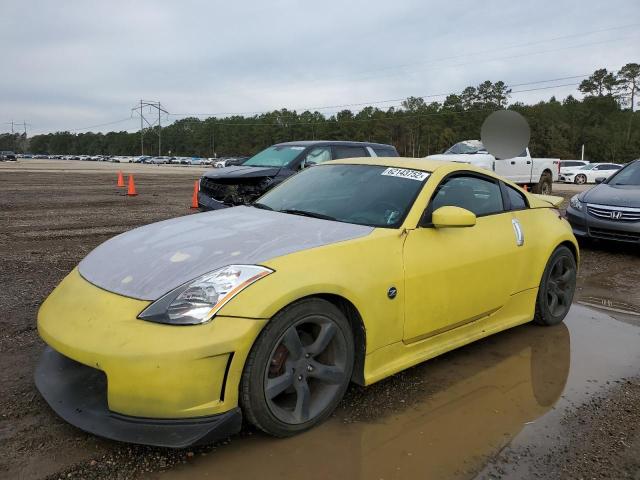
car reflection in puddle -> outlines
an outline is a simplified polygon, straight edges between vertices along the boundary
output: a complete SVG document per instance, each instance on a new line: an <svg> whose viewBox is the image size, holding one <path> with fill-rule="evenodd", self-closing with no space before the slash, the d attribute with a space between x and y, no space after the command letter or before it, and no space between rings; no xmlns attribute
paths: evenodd
<svg viewBox="0 0 640 480"><path fill-rule="evenodd" d="M498 334L413 368L409 375L429 386L428 392L407 394L412 400L372 421L348 423L342 421L353 407L340 407L332 419L310 432L289 439L277 439L258 434L238 438L205 457L173 470L153 475L152 478L173 479L300 478L305 480L332 478L390 479L395 478L471 478L482 469L488 459L510 442L529 424L536 421L555 407L562 394L565 404L578 401L585 392L582 387L566 385L571 367L572 384L582 385L597 375L603 382L624 373L611 358L622 355L619 365L636 370L640 352L637 341L639 329L618 322L608 316L574 305L565 323L549 329L526 325ZM607 364L593 369L584 359L591 357L590 349L605 344L596 361ZM388 402L383 386L371 388L372 404ZM610 329L614 338L605 338ZM618 344L618 337L628 339ZM628 336L630 330L634 333L635 339ZM544 443L544 437L533 440Z"/></svg>

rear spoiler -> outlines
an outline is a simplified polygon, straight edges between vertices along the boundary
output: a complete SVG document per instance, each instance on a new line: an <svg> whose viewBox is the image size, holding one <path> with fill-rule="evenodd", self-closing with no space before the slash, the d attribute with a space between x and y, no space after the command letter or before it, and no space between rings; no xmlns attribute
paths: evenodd
<svg viewBox="0 0 640 480"><path fill-rule="evenodd" d="M537 194L529 194L530 200L530 206L533 208L559 208L565 200L563 197L557 196Z"/></svg>

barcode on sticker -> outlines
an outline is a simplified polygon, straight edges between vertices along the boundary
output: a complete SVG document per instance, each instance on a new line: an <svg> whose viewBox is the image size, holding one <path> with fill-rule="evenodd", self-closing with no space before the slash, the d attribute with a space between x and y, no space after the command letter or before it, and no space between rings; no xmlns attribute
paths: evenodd
<svg viewBox="0 0 640 480"><path fill-rule="evenodd" d="M429 173L421 171L409 169L394 168L390 167L383 171L382 175L402 178L414 180L418 181L422 181L429 177Z"/></svg>

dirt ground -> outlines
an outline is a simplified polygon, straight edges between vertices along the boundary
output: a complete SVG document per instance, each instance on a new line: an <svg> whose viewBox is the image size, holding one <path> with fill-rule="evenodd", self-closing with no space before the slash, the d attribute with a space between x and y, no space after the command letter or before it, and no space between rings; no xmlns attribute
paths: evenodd
<svg viewBox="0 0 640 480"><path fill-rule="evenodd" d="M618 365L614 360L620 358L619 368L593 375L597 388L590 388L589 374L581 378L573 357L583 351L584 362L595 361L588 349L599 349L599 337L615 330L620 342L633 341L640 345L640 254L636 248L600 243L583 245L576 301L605 313L576 306L565 330L541 329L527 325L480 342L395 376L366 389L353 386L333 419L316 432L309 432L292 443L268 443L268 450L277 452L281 445L309 445L312 450L323 437L330 445L337 434L364 447L397 427L397 434L407 434L401 423L424 425L424 431L445 432L448 425L438 423L474 412L475 404L451 410L451 398L464 398L469 387L475 392L485 391L486 385L498 385L499 397L489 397L484 407L506 400L504 423L492 422L511 433L496 434L498 438L456 453L456 468L432 471L450 478L521 478L525 477L552 478L640 478L640 379L640 357L631 342L624 358L612 356L607 365ZM122 165L99 165L81 170L68 163L21 163L0 166L0 478L198 478L231 465L219 478L236 478L231 472L254 452L255 469L274 460L264 452L264 464L258 462L268 440L250 428L229 442L184 452L119 444L88 435L56 418L33 386L32 372L44 345L37 335L35 320L38 306L57 284L91 249L114 235L147 223L191 213L189 204L194 182L204 169ZM543 382L553 393L554 402L530 402L531 393L518 393L519 375L526 375L530 384L535 384L536 370L522 365L522 351L537 352L547 349L556 344L557 350L549 354L551 373L561 375ZM134 172L139 196L127 198L114 182L117 168ZM554 434L526 435L528 422L558 414ZM400 461L384 478L412 478L406 473L419 474L425 466L402 472ZM581 340L580 322L592 322L594 336ZM362 478L383 477L359 465L352 476ZM524 416L508 409L515 402L529 414ZM394 459L414 456L405 448ZM448 445L442 436L433 438L434 444ZM533 456L532 452L543 444L546 450ZM558 357L567 370L558 373ZM501 384L513 378L513 388ZM218 456L219 463L205 463ZM408 446L416 441L407 437ZM539 371L549 374L547 366Z"/></svg>

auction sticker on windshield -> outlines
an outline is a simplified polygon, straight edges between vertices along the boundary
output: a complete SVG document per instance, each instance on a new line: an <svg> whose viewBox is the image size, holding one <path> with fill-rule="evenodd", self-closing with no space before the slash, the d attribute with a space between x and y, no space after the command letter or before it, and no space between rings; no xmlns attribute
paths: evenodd
<svg viewBox="0 0 640 480"><path fill-rule="evenodd" d="M425 180L430 174L427 172L409 169L395 168L388 168L380 175L390 176L408 179L414 180L421 181Z"/></svg>

